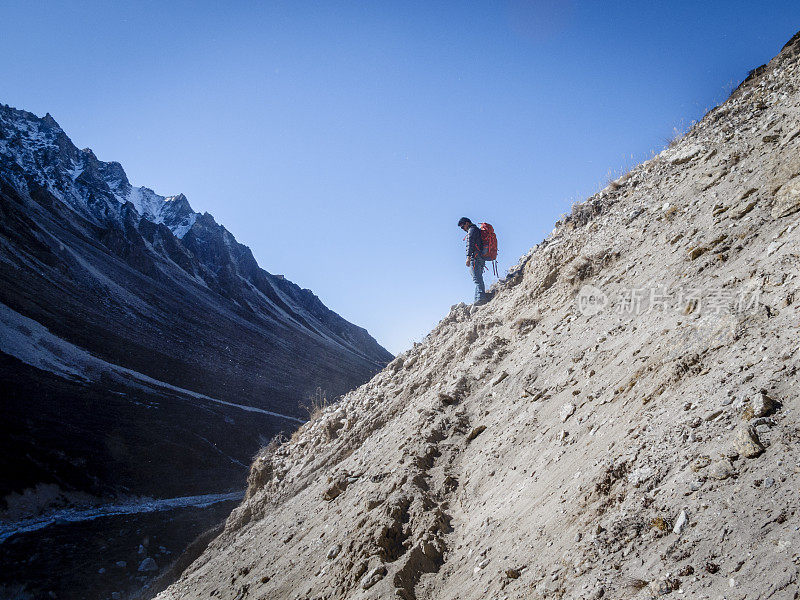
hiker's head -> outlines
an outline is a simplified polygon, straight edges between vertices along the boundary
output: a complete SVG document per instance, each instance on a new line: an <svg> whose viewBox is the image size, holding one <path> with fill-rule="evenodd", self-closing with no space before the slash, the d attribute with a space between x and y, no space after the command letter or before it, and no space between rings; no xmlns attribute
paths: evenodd
<svg viewBox="0 0 800 600"><path fill-rule="evenodd" d="M472 224L471 220L469 218L465 217L461 217L458 222L458 227L466 231L469 229Z"/></svg>

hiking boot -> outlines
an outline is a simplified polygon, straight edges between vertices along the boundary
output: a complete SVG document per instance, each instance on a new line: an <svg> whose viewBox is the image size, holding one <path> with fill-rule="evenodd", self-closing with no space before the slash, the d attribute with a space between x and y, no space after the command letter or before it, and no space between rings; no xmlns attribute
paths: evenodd
<svg viewBox="0 0 800 600"><path fill-rule="evenodd" d="M481 297L478 301L474 302L473 306L481 306L487 304L492 298L494 294L492 293L483 293Z"/></svg>

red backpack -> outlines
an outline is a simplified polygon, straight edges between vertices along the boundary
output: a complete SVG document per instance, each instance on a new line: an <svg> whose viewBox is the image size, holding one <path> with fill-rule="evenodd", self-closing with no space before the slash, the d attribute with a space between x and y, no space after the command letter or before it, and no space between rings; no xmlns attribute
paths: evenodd
<svg viewBox="0 0 800 600"><path fill-rule="evenodd" d="M489 223L479 223L480 229L482 249L482 257L487 261L491 261L493 264L493 272L495 276L499 278L496 259L498 252L498 247L497 238L493 228Z"/></svg>
<svg viewBox="0 0 800 600"><path fill-rule="evenodd" d="M483 250L482 255L485 260L490 261L495 261L497 257L498 249L497 237L496 236L493 227L487 223L479 223Z"/></svg>

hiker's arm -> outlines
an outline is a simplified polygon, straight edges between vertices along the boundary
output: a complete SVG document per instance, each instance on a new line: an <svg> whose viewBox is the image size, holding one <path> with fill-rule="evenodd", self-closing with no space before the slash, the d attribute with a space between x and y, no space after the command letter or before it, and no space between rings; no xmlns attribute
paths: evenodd
<svg viewBox="0 0 800 600"><path fill-rule="evenodd" d="M472 258L477 255L477 249L479 246L479 241L478 239L480 235L479 230L475 227L471 227L467 236L466 254L468 261Z"/></svg>

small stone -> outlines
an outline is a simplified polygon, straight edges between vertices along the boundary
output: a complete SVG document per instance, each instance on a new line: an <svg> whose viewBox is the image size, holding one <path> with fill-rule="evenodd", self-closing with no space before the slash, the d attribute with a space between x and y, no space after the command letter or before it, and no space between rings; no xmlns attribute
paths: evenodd
<svg viewBox="0 0 800 600"><path fill-rule="evenodd" d="M125 561L118 561L115 563L117 567L121 568L125 568L127 566L127 562Z"/></svg>
<svg viewBox="0 0 800 600"><path fill-rule="evenodd" d="M656 597L666 595L680 588L680 580L666 576L650 583L648 587L651 589L651 595Z"/></svg>
<svg viewBox="0 0 800 600"><path fill-rule="evenodd" d="M138 554L141 555L145 554L146 551L144 546L140 544L138 548Z"/></svg>
<svg viewBox="0 0 800 600"><path fill-rule="evenodd" d="M566 422L567 419L574 414L576 409L575 405L571 403L563 404L560 410L559 416L562 422Z"/></svg>
<svg viewBox="0 0 800 600"><path fill-rule="evenodd" d="M717 409L707 414L704 418L705 421L710 421L714 419L723 413L723 409Z"/></svg>
<svg viewBox="0 0 800 600"><path fill-rule="evenodd" d="M150 557L143 559L138 568L138 572L148 572L157 571L158 567L154 559Z"/></svg>
<svg viewBox="0 0 800 600"><path fill-rule="evenodd" d="M724 458L715 463L710 470L710 475L717 480L722 480L726 479L734 474L734 468L730 460L726 458Z"/></svg>
<svg viewBox="0 0 800 600"><path fill-rule="evenodd" d="M103 574L107 571L106 570L105 568L101 568L98 570L98 574Z"/></svg>
<svg viewBox="0 0 800 600"><path fill-rule="evenodd" d="M708 251L708 248L704 246L693 247L689 252L689 256L691 260L695 260L701 256Z"/></svg>
<svg viewBox="0 0 800 600"><path fill-rule="evenodd" d="M469 442L473 440L484 431L486 430L486 426L485 425L481 425L477 427L476 427L472 430L468 436L466 441Z"/></svg>
<svg viewBox="0 0 800 600"><path fill-rule="evenodd" d="M326 557L328 560L332 560L337 557L340 552L342 548L340 544L336 544L331 546L328 551Z"/></svg>
<svg viewBox="0 0 800 600"><path fill-rule="evenodd" d="M704 484L704 480L694 480L690 482L690 489L692 492L696 492L702 488Z"/></svg>
<svg viewBox="0 0 800 600"><path fill-rule="evenodd" d="M521 572L516 569L512 568L511 569L507 569L505 573L507 578L512 579L517 579L520 577L520 573Z"/></svg>
<svg viewBox="0 0 800 600"><path fill-rule="evenodd" d="M111 596L112 600L121 600L122 596L123 595L119 592L112 592Z"/></svg>
<svg viewBox="0 0 800 600"><path fill-rule="evenodd" d="M764 417L772 411L774 407L774 403L763 389L752 402L751 406L752 408L752 418L757 418Z"/></svg>
<svg viewBox="0 0 800 600"><path fill-rule="evenodd" d="M741 455L750 458L754 458L760 455L764 450L756 433L748 425L741 425L734 431L736 448Z"/></svg>
<svg viewBox="0 0 800 600"><path fill-rule="evenodd" d="M708 466L711 462L711 458L707 455L703 455L698 457L693 461L692 460L691 469L692 471L697 472L703 469Z"/></svg>
<svg viewBox="0 0 800 600"><path fill-rule="evenodd" d="M490 559L487 558L478 563L477 567L482 570L483 569L489 564L490 560Z"/></svg>
<svg viewBox="0 0 800 600"><path fill-rule="evenodd" d="M362 580L361 585L363 589L368 589L373 586L379 581L386 575L387 571L386 567L383 565L379 565L368 572Z"/></svg>
<svg viewBox="0 0 800 600"><path fill-rule="evenodd" d="M503 381L503 380L509 376L508 371L504 371L496 377L492 382L493 386L497 385Z"/></svg>
<svg viewBox="0 0 800 600"><path fill-rule="evenodd" d="M673 528L673 533L680 535L687 522L688 518L685 510L682 510L677 519Z"/></svg>
<svg viewBox="0 0 800 600"><path fill-rule="evenodd" d="M775 484L775 480L771 477L767 477L764 481L763 485L764 485L765 488L769 488L773 486Z"/></svg>

